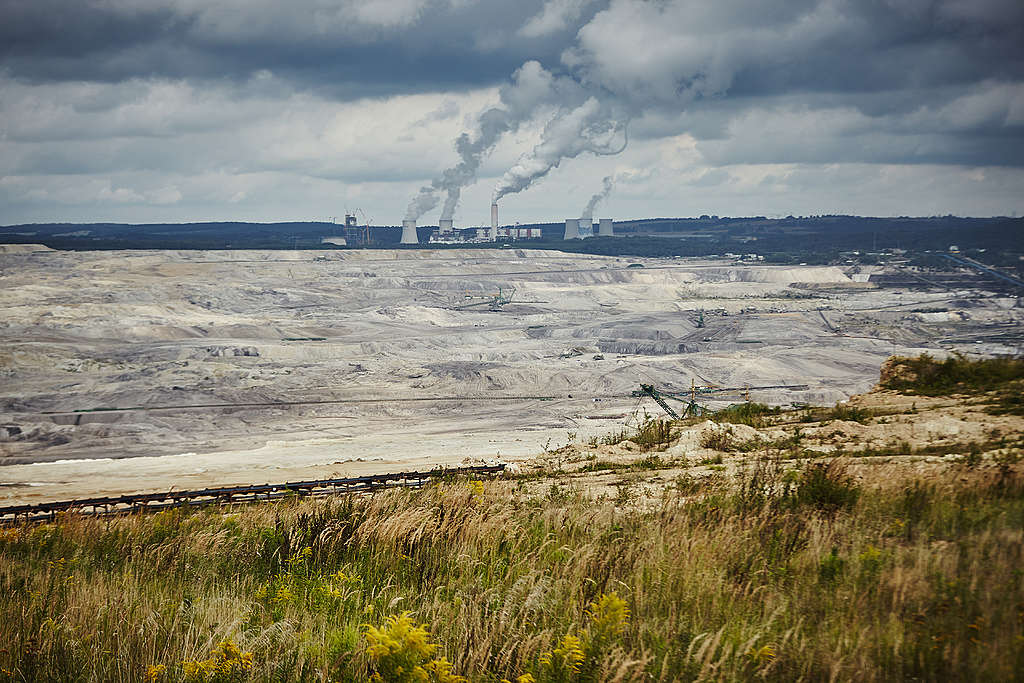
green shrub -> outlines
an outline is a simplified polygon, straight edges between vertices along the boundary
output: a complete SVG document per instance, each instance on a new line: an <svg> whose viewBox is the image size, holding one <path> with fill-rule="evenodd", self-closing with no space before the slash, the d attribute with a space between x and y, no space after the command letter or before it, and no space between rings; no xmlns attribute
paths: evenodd
<svg viewBox="0 0 1024 683"><path fill-rule="evenodd" d="M956 354L942 361L937 360L928 354L923 354L915 358L895 357L889 359L883 369L880 383L882 387L903 393L936 396L958 393L975 394L995 390L1009 383L1024 380L1024 358L994 358L971 360L961 354Z"/></svg>
<svg viewBox="0 0 1024 683"><path fill-rule="evenodd" d="M779 415L782 411L780 407L772 407L764 404L749 402L735 404L714 413L714 420L720 423L744 424L756 427L763 426L768 423L767 417Z"/></svg>
<svg viewBox="0 0 1024 683"><path fill-rule="evenodd" d="M731 428L726 428L721 430L707 430L702 434L699 442L701 447L721 451L729 451L733 449L735 445L735 439Z"/></svg>
<svg viewBox="0 0 1024 683"><path fill-rule="evenodd" d="M1024 382L1014 382L999 392L993 403L986 407L986 413L997 415L1024 415Z"/></svg>
<svg viewBox="0 0 1024 683"><path fill-rule="evenodd" d="M664 447L675 437L672 427L672 422L668 420L663 420L655 418L647 418L637 429L636 433L631 439L640 446L642 450L646 451Z"/></svg>
<svg viewBox="0 0 1024 683"><path fill-rule="evenodd" d="M867 423L874 414L870 411L859 407L846 405L837 403L826 416L830 419L855 422L863 424Z"/></svg>
<svg viewBox="0 0 1024 683"><path fill-rule="evenodd" d="M833 583L841 577L845 570L846 561L838 555L838 549L833 547L830 554L824 557L819 564L819 579L824 583Z"/></svg>
<svg viewBox="0 0 1024 683"><path fill-rule="evenodd" d="M627 441L632 441L640 446L643 451L658 449L668 444L676 437L676 433L672 430L672 421L648 417L634 430L624 429L607 435L599 439L591 439L591 445L615 445Z"/></svg>
<svg viewBox="0 0 1024 683"><path fill-rule="evenodd" d="M838 461L833 460L827 463L818 463L805 470L797 487L796 498L798 503L814 507L826 512L835 512L841 509L852 507L858 499L860 491L852 477L847 474L845 466Z"/></svg>

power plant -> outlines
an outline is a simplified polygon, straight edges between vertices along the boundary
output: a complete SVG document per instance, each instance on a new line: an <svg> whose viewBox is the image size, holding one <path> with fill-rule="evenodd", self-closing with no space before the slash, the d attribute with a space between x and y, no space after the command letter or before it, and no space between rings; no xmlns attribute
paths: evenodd
<svg viewBox="0 0 1024 683"><path fill-rule="evenodd" d="M565 225L564 240L576 239L580 239L579 228L579 219L565 219Z"/></svg>
<svg viewBox="0 0 1024 683"><path fill-rule="evenodd" d="M416 228L416 221L407 219L402 221L402 231L400 243L403 244L418 244L418 240Z"/></svg>
<svg viewBox="0 0 1024 683"><path fill-rule="evenodd" d="M439 218L437 229L432 230L428 239L429 243L448 244L490 242L501 240L540 239L546 229L548 238L557 238L556 234L552 235L550 226L544 230L540 227L521 227L518 222L512 225L500 226L498 220L498 202L492 202L490 206L490 225L456 228L452 218ZM365 224L357 224L357 215L345 213L344 234L323 239L324 243L354 246L367 246L378 242L381 236L374 240L370 231L378 229L364 216ZM592 236L613 237L613 224L611 218L603 218L598 221L586 217L565 220L563 239L585 239ZM420 244L416 219L402 219L400 242L403 246ZM383 245L395 238L384 237ZM382 229L388 226L378 226Z"/></svg>

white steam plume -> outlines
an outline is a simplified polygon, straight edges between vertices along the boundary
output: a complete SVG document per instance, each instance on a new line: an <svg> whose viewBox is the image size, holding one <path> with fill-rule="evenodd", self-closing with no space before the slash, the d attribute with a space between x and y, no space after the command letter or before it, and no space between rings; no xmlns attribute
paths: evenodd
<svg viewBox="0 0 1024 683"><path fill-rule="evenodd" d="M594 97L590 97L576 108L562 108L546 125L540 142L531 153L520 158L516 165L506 172L495 191L493 200L497 201L506 195L521 192L559 166L563 159L574 158L585 151L600 155L612 155L621 153L628 144L627 123L616 120L615 116ZM616 142L621 133L623 139L620 145Z"/></svg>
<svg viewBox="0 0 1024 683"><path fill-rule="evenodd" d="M451 219L459 202L462 188L474 182L482 160L495 146L505 133L516 130L526 121L532 118L542 106L558 103L582 100L582 88L572 79L554 76L535 61L525 62L513 75L512 82L501 88L499 105L484 112L479 117L474 134L464 133L457 138L455 146L460 159L456 165L446 170L429 184L421 188L417 196L410 202L406 218L415 220L438 204L438 193L445 192L446 196L441 215L441 219Z"/></svg>
<svg viewBox="0 0 1024 683"><path fill-rule="evenodd" d="M609 175L602 180L603 186L601 190L592 196L583 211L580 218L590 223L592 223L594 209L599 202L608 196L613 188L614 182L613 176Z"/></svg>
<svg viewBox="0 0 1024 683"><path fill-rule="evenodd" d="M437 188L431 185L422 187L419 192L410 202L405 215L405 219L410 220L416 220L425 213L436 207L439 201L437 194Z"/></svg>

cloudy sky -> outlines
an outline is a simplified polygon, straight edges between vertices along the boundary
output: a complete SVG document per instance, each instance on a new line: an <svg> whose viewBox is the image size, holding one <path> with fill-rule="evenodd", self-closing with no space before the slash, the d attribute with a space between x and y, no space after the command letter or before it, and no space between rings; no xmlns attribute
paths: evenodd
<svg viewBox="0 0 1024 683"><path fill-rule="evenodd" d="M564 219L578 214L609 177L613 188L594 215L616 217L854 213L868 215L1018 215L1024 212L1024 3L1015 0L353 0L0 0L0 224L52 221L312 220L360 210L376 224L397 224L408 212L434 224L447 203L457 225L485 224L493 195L500 193L502 222Z"/></svg>

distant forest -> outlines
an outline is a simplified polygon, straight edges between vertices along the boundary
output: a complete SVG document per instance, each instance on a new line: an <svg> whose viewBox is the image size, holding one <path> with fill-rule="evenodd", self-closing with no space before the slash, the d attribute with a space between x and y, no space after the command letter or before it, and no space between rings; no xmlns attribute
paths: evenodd
<svg viewBox="0 0 1024 683"><path fill-rule="evenodd" d="M877 218L836 215L774 219L758 217L655 218L615 222L615 236L563 241L563 223L523 224L519 227L541 228L543 238L518 241L514 245L605 255L655 257L759 254L766 262L791 263L877 262L880 257L907 252L916 256L928 251L945 251L954 245L967 252L986 253L986 262L1019 269L1020 256L1024 254L1024 218L963 218L951 216L923 218ZM176 224L29 224L0 227L0 244L34 243L65 250L164 249L279 249L426 248L460 248L464 245L426 245L434 226L419 226L420 247L399 245L401 227L372 227L367 241L364 229L323 222L259 223L220 222ZM348 246L322 243L324 237L346 237ZM508 241L471 245L476 248L500 248L508 246Z"/></svg>

